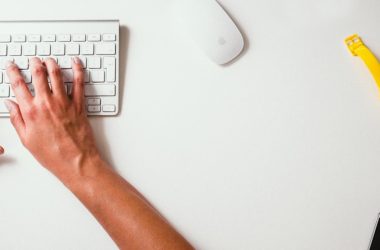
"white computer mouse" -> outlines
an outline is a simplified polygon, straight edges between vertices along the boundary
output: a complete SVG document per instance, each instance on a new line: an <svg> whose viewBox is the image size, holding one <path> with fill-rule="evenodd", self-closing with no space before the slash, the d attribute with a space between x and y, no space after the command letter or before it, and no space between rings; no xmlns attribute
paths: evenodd
<svg viewBox="0 0 380 250"><path fill-rule="evenodd" d="M238 56L244 50L244 38L234 22L216 0L174 0L174 12L178 19L180 26L180 28L187 32L190 36L211 60L218 64L222 65L230 62Z"/></svg>

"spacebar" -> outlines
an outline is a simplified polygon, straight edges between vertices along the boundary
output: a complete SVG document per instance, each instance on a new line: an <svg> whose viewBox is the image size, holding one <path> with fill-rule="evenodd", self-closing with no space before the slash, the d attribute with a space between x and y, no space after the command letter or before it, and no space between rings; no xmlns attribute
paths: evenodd
<svg viewBox="0 0 380 250"><path fill-rule="evenodd" d="M88 84L86 85L85 86L85 96L115 96L116 92L116 86L113 84Z"/></svg>

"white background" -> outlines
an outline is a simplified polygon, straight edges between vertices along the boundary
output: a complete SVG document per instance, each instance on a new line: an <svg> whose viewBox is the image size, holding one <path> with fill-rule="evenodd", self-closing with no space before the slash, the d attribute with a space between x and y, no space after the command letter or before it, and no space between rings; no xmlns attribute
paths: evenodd
<svg viewBox="0 0 380 250"><path fill-rule="evenodd" d="M122 111L120 117L91 119L103 155L119 172L139 189L198 249L282 249L349 250L366 249L380 206L380 98L375 83L359 58L352 57L343 43L345 37L357 31L373 51L380 56L380 2L376 0L301 0L275 1L219 0L241 27L248 41L245 55L228 67L215 66L184 36L171 15L171 1L159 0L80 1L76 0L54 1L18 1L2 1L1 19L120 19L123 26L121 43ZM38 164L22 146L7 119L1 119L0 141L7 149L7 156L0 158L0 249L116 249L115 245L94 219L65 187Z"/></svg>

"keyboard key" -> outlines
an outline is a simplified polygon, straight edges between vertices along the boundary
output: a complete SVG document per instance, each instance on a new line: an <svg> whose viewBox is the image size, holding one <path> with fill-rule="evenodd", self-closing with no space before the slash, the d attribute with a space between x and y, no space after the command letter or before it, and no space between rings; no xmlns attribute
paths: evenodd
<svg viewBox="0 0 380 250"><path fill-rule="evenodd" d="M71 57L59 57L58 60L58 65L63 69L70 69L71 67Z"/></svg>
<svg viewBox="0 0 380 250"><path fill-rule="evenodd" d="M99 57L88 57L87 62L87 64L88 68L93 69L100 69L101 67L101 58Z"/></svg>
<svg viewBox="0 0 380 250"><path fill-rule="evenodd" d="M86 84L85 87L85 96L115 96L116 94L116 86L112 84Z"/></svg>
<svg viewBox="0 0 380 250"><path fill-rule="evenodd" d="M29 67L29 61L27 57L15 57L14 63L18 65L19 69L28 69Z"/></svg>
<svg viewBox="0 0 380 250"><path fill-rule="evenodd" d="M51 51L50 44L49 44L42 43L37 45L37 55L42 56L49 56Z"/></svg>
<svg viewBox="0 0 380 250"><path fill-rule="evenodd" d="M32 77L31 73L27 70L21 70L21 74L23 77L26 84L27 82L27 84L32 82Z"/></svg>
<svg viewBox="0 0 380 250"><path fill-rule="evenodd" d="M20 56L21 54L21 44L9 44L8 47L8 54L12 56Z"/></svg>
<svg viewBox="0 0 380 250"><path fill-rule="evenodd" d="M7 45L5 44L0 44L0 56L6 56L7 54Z"/></svg>
<svg viewBox="0 0 380 250"><path fill-rule="evenodd" d="M93 55L94 53L94 45L91 43L84 43L86 44L81 44L80 47L80 53L83 55Z"/></svg>
<svg viewBox="0 0 380 250"><path fill-rule="evenodd" d="M26 42L26 36L23 34L15 34L17 35L13 35L13 42Z"/></svg>
<svg viewBox="0 0 380 250"><path fill-rule="evenodd" d="M9 112L3 101L1 101L0 104L0 113L5 114L9 113Z"/></svg>
<svg viewBox="0 0 380 250"><path fill-rule="evenodd" d="M33 85L31 84L27 84L27 86L33 97L34 95L35 97L35 90Z"/></svg>
<svg viewBox="0 0 380 250"><path fill-rule="evenodd" d="M28 41L31 42L40 42L41 40L41 35L37 34L30 34L32 35L28 35Z"/></svg>
<svg viewBox="0 0 380 250"><path fill-rule="evenodd" d="M75 43L68 43L70 44L66 44L66 54L69 55L79 55L79 44Z"/></svg>
<svg viewBox="0 0 380 250"><path fill-rule="evenodd" d="M87 100L87 104L90 105L100 105L101 103L101 99L99 98L88 98Z"/></svg>
<svg viewBox="0 0 380 250"><path fill-rule="evenodd" d="M61 34L57 35L57 41L62 42L68 42L72 39L71 38L70 34Z"/></svg>
<svg viewBox="0 0 380 250"><path fill-rule="evenodd" d="M62 72L62 78L64 83L72 83L73 81L73 71L70 69L64 69L60 71Z"/></svg>
<svg viewBox="0 0 380 250"><path fill-rule="evenodd" d="M116 34L103 34L103 41L116 41Z"/></svg>
<svg viewBox="0 0 380 250"><path fill-rule="evenodd" d="M87 111L91 113L97 113L101 111L101 109L100 105L90 105L87 107Z"/></svg>
<svg viewBox="0 0 380 250"><path fill-rule="evenodd" d="M9 35L1 34L0 37L0 42L11 42L11 36Z"/></svg>
<svg viewBox="0 0 380 250"><path fill-rule="evenodd" d="M52 44L51 49L51 54L54 55L65 55L65 45L61 43L54 43L56 44Z"/></svg>
<svg viewBox="0 0 380 250"><path fill-rule="evenodd" d="M22 47L22 52L24 56L35 56L36 54L36 45L34 44L23 44Z"/></svg>
<svg viewBox="0 0 380 250"><path fill-rule="evenodd" d="M86 41L86 35L84 34L75 34L72 36L72 40L75 42L82 42Z"/></svg>
<svg viewBox="0 0 380 250"><path fill-rule="evenodd" d="M101 38L100 34L89 34L88 37L88 41L94 41L94 42L102 40L101 39Z"/></svg>
<svg viewBox="0 0 380 250"><path fill-rule="evenodd" d="M66 90L67 95L71 95L72 93L72 84L71 83L67 83L65 84Z"/></svg>
<svg viewBox="0 0 380 250"><path fill-rule="evenodd" d="M104 72L103 70L93 70L91 71L90 72L90 76L91 82L96 83L100 82L104 82L105 81L105 77Z"/></svg>
<svg viewBox="0 0 380 250"><path fill-rule="evenodd" d="M5 68L6 70L5 65L7 61L12 61L12 62L14 61L13 57L0 57L0 68L4 70Z"/></svg>
<svg viewBox="0 0 380 250"><path fill-rule="evenodd" d="M114 105L103 105L102 108L103 112L115 112L116 110L116 106Z"/></svg>
<svg viewBox="0 0 380 250"><path fill-rule="evenodd" d="M115 82L116 80L116 58L114 57L104 57L103 60L103 66L106 70L106 81L109 82Z"/></svg>
<svg viewBox="0 0 380 250"><path fill-rule="evenodd" d="M3 81L3 72L0 71L0 83L4 82Z"/></svg>
<svg viewBox="0 0 380 250"><path fill-rule="evenodd" d="M89 71L88 70L84 70L84 75L85 75L84 79L85 83L89 83L90 81Z"/></svg>
<svg viewBox="0 0 380 250"><path fill-rule="evenodd" d="M67 83L72 83L73 81L73 73L72 69L63 69L61 70L62 74L62 77L64 82ZM88 71L84 71L85 76L84 79L85 77L85 82L89 82L89 73Z"/></svg>
<svg viewBox="0 0 380 250"><path fill-rule="evenodd" d="M10 89L9 85L7 85L1 84L0 87L0 97L9 97L10 95Z"/></svg>
<svg viewBox="0 0 380 250"><path fill-rule="evenodd" d="M55 42L56 40L56 38L54 34L46 34L42 36L42 41L45 42Z"/></svg>
<svg viewBox="0 0 380 250"><path fill-rule="evenodd" d="M10 84L10 81L6 72L7 71L4 71L3 76L3 80L4 84Z"/></svg>
<svg viewBox="0 0 380 250"><path fill-rule="evenodd" d="M101 44L96 44L96 54L101 55L115 55L116 53L116 45L113 43L99 43Z"/></svg>

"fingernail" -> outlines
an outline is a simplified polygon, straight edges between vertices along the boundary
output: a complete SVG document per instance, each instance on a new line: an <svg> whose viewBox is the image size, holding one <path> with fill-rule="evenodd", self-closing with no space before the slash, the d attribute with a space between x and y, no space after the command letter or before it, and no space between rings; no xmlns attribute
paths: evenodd
<svg viewBox="0 0 380 250"><path fill-rule="evenodd" d="M4 154L5 151L3 147L1 145L0 147L0 155Z"/></svg>
<svg viewBox="0 0 380 250"><path fill-rule="evenodd" d="M29 63L30 65L34 65L36 62L37 58L35 57L33 57L29 59Z"/></svg>
<svg viewBox="0 0 380 250"><path fill-rule="evenodd" d="M10 113L13 107L9 100L5 100L3 101L5 106Z"/></svg>
<svg viewBox="0 0 380 250"><path fill-rule="evenodd" d="M73 57L72 59L74 63L82 65L81 64L81 60L77 57Z"/></svg>
<svg viewBox="0 0 380 250"><path fill-rule="evenodd" d="M8 59L5 63L5 67L7 68L11 66L12 65L14 65L13 61L9 60Z"/></svg>

